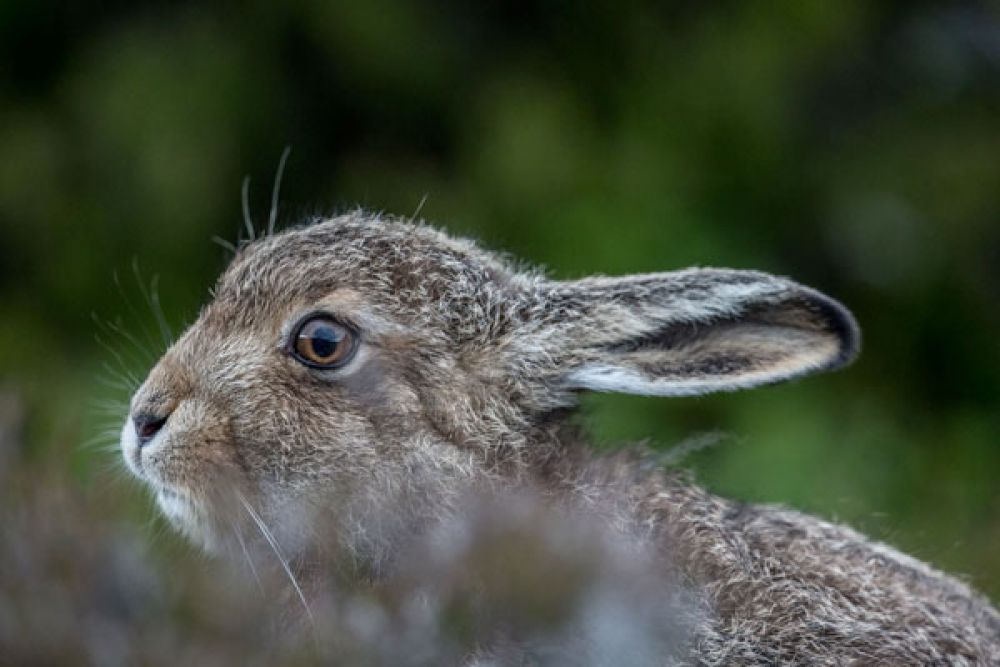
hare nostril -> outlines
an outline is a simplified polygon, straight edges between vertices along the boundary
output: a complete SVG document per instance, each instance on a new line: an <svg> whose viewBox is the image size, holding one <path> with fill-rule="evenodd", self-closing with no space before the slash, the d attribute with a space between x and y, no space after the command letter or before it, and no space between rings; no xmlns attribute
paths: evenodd
<svg viewBox="0 0 1000 667"><path fill-rule="evenodd" d="M162 416L146 413L133 415L133 421L140 447L148 443L162 428L166 422L168 416Z"/></svg>

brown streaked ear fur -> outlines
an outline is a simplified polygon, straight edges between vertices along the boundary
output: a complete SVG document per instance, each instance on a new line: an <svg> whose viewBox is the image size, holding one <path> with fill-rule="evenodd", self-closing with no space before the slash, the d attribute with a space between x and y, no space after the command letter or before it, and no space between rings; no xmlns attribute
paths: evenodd
<svg viewBox="0 0 1000 667"><path fill-rule="evenodd" d="M555 321L562 320L564 342L574 348L565 362L562 380L567 388L669 396L694 395L747 388L841 367L855 358L859 348L859 330L851 314L839 303L822 294L790 281L759 272L715 269L692 269L683 271L617 278L596 278L556 284L549 297Z"/></svg>

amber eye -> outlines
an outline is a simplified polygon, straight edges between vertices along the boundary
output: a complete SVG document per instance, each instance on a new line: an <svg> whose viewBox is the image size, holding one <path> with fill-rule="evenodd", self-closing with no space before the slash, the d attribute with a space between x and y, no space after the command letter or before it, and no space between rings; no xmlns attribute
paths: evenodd
<svg viewBox="0 0 1000 667"><path fill-rule="evenodd" d="M303 322L298 328L292 341L292 351L297 360L311 367L330 369L339 367L347 363L353 356L356 345L356 336L352 330L327 315L316 315Z"/></svg>

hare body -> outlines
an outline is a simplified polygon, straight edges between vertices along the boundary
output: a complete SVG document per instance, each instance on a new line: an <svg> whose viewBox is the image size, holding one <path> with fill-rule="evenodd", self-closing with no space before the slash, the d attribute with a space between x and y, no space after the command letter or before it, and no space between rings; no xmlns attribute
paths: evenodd
<svg viewBox="0 0 1000 667"><path fill-rule="evenodd" d="M1000 617L990 604L967 586L886 545L871 541L852 529L778 506L750 505L719 498L694 485L682 475L656 472L639 479L635 459L609 459L587 463L586 483L614 483L622 493L632 493L638 515L651 518L659 546L694 589L706 594L712 613L699 629L692 660L699 664L907 665L928 664L1000 664Z"/></svg>
<svg viewBox="0 0 1000 667"><path fill-rule="evenodd" d="M1000 617L989 603L958 581L844 527L777 507L744 505L712 496L679 475L648 467L640 453L596 456L567 421L580 390L618 391L668 396L747 388L842 366L858 352L858 331L851 315L834 300L787 280L755 272L712 269L560 282L516 269L504 259L430 228L356 213L285 231L242 246L194 325L168 350L135 395L121 441L128 466L153 489L162 510L179 529L210 550L224 551L233 538L233 516L251 514L294 565L332 539L370 579L391 572L402 542L460 512L470 489L536 488L552 502L572 505L655 546L664 567L705 601L710 612L693 629L683 663L707 664L1000 664Z"/></svg>

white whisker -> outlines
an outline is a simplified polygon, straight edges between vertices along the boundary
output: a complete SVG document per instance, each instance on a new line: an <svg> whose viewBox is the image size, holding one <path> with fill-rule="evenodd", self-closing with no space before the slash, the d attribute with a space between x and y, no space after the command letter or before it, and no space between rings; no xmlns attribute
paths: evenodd
<svg viewBox="0 0 1000 667"><path fill-rule="evenodd" d="M213 236L211 239L213 242L220 246L234 255L238 254L237 253L237 247L232 243L218 236Z"/></svg>
<svg viewBox="0 0 1000 667"><path fill-rule="evenodd" d="M272 533L242 493L237 491L237 496L243 506L247 511L270 546L289 579L300 600L312 627L315 629L315 621L305 596L286 559L282 553Z"/></svg>
<svg viewBox="0 0 1000 667"><path fill-rule="evenodd" d="M418 218L428 198L429 194L425 192L413 213L410 217L410 222L415 222Z"/></svg>
<svg viewBox="0 0 1000 667"><path fill-rule="evenodd" d="M113 280L129 311L134 319L139 330L145 340L145 344L140 344L138 340L122 329L120 317L117 321L117 327L110 321L104 323L108 328L123 336L135 345L138 351L145 352L150 360L154 358L156 346L155 337L143 323L145 322L145 313L138 308L130 297L123 285L117 271L113 271ZM133 271L140 294L145 292L138 266L138 258L133 256L132 263Z"/></svg>
<svg viewBox="0 0 1000 667"><path fill-rule="evenodd" d="M281 183L287 159L291 150L291 146L286 146L281 155L277 169L272 194L267 231L267 235L273 235L277 216L278 205Z"/></svg>
<svg viewBox="0 0 1000 667"><path fill-rule="evenodd" d="M152 276L148 291L149 298L148 303L152 310L158 326L160 330L165 349L170 347L174 338L173 333L168 323L160 300L158 287L159 279L159 274Z"/></svg>
<svg viewBox="0 0 1000 667"><path fill-rule="evenodd" d="M137 257L133 257L132 267L134 276L140 293L147 305L151 310L160 332L162 341L165 349L170 346L173 337L161 307L158 294L158 276L154 275L151 280L148 289L143 280L140 271Z"/></svg>
<svg viewBox="0 0 1000 667"><path fill-rule="evenodd" d="M125 329L120 320L118 321L112 321L108 320L103 322L98 319L96 322L106 330L123 338L132 345L137 355L130 355L133 361L140 365L142 365L152 362L156 356L155 349L156 345L149 333L144 327L140 329L148 340L144 343Z"/></svg>
<svg viewBox="0 0 1000 667"><path fill-rule="evenodd" d="M249 204L249 193L250 177L246 176L243 181L241 188L241 199L244 222L250 241L256 240L256 233L251 220Z"/></svg>
<svg viewBox="0 0 1000 667"><path fill-rule="evenodd" d="M254 579L260 592L264 595L265 593L263 585L245 541L238 523L234 522L233 525L235 535L245 557Z"/></svg>

